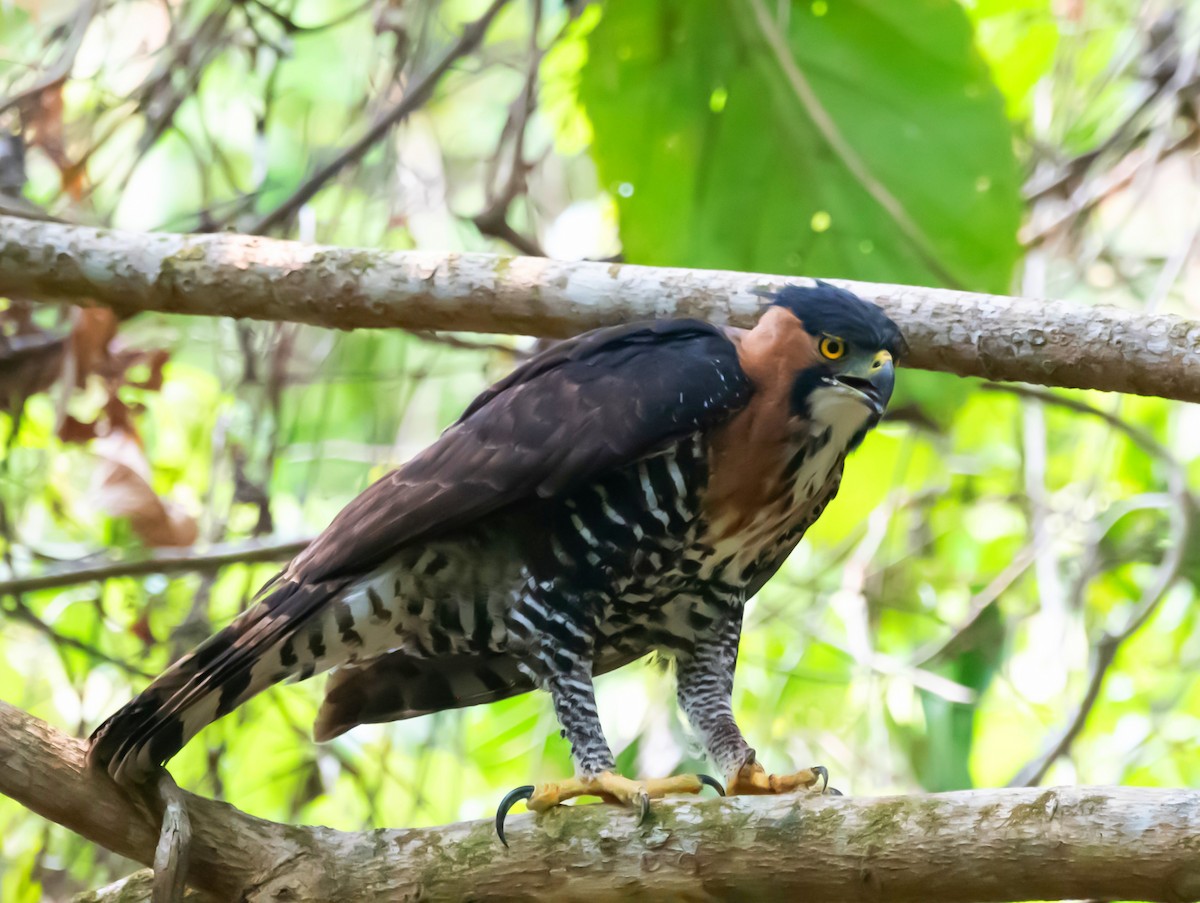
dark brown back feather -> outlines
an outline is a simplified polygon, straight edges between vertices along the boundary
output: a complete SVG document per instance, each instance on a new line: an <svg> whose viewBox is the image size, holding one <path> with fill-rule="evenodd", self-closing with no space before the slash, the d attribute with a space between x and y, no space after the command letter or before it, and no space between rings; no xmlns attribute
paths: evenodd
<svg viewBox="0 0 1200 903"><path fill-rule="evenodd" d="M289 565L284 577L301 582L367 573L405 545L443 535L525 498L548 498L586 482L605 470L630 461L706 426L722 421L745 402L751 391L732 342L719 328L697 320L664 320L596 330L548 349L481 394L458 421L433 444L404 465L381 478L344 508L320 537Z"/></svg>

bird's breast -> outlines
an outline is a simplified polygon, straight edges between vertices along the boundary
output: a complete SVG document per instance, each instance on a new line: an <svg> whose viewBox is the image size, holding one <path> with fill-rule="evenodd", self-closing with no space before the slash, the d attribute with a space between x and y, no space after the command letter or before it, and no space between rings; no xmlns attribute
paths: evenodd
<svg viewBox="0 0 1200 903"><path fill-rule="evenodd" d="M733 479L715 481L716 496L705 499L707 516L700 544L712 548L713 573L723 579L748 584L753 583L760 568L769 565L792 548L821 513L836 491L840 480L846 449L832 428L817 426L780 444L771 456L759 455L756 468L743 470Z"/></svg>

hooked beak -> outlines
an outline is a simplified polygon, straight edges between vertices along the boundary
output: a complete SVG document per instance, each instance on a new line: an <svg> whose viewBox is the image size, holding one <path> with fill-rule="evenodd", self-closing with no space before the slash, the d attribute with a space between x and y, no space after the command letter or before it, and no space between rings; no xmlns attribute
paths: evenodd
<svg viewBox="0 0 1200 903"><path fill-rule="evenodd" d="M876 416L882 415L892 394L895 381L895 371L891 354L885 350L881 350L871 359L855 363L833 378L836 382L860 394Z"/></svg>

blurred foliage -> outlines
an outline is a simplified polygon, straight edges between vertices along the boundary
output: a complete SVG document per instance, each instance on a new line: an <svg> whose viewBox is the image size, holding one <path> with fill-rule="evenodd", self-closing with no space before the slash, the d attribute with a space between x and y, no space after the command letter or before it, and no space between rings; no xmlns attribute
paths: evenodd
<svg viewBox="0 0 1200 903"><path fill-rule="evenodd" d="M584 7L510 2L478 51L452 65L429 102L335 175L272 234L366 247L481 250L544 249L547 254L929 284L1186 312L1200 307L1192 250L1199 232L1194 161L1196 21L1166 5L1122 0L910 0L617 0ZM1173 785L1199 782L1200 630L1194 604L1200 544L1186 487L1200 476L1200 421L1190 405L1074 392L1033 399L950 377L906 371L891 419L851 459L841 494L747 615L734 704L744 730L770 769L823 761L843 791L857 794L998 785L1033 772L1043 781ZM70 310L34 309L13 298L3 309L4 378L0 499L3 564L10 577L140 553L147 543L211 543L310 536L371 479L419 449L529 346L509 337L334 334L300 326L145 316L121 324ZM12 99L0 116L0 209L135 229L251 230L397 102L486 5L475 0L284 0L75 3L28 0L0 8L0 84ZM570 759L544 695L357 731L319 748L308 740L321 680L270 691L204 732L171 765L179 783L265 817L347 828L433 824L486 815L510 786L569 773ZM82 736L169 662L245 606L274 565L199 566L194 574L101 580L0 597L0 697ZM601 716L625 770L653 775L700 765L701 753L676 712L672 682L659 668L634 665L598 681ZM65 899L132 866L0 799L0 900ZM1073 719L1091 681L1101 684L1076 736L1037 768ZM1093 674L1103 637L1116 637L1111 665ZM66 58L71 77L31 91Z"/></svg>
<svg viewBox="0 0 1200 903"><path fill-rule="evenodd" d="M589 39L587 62L580 72L581 98L596 128L593 150L603 187L618 198L623 248L631 262L826 276L854 273L863 280L929 285L949 283L979 291L1005 291L1018 253L1016 232L1021 210L1019 175L999 93L973 43L968 19L954 0L905 4L874 2L797 5L780 24L761 0L715 4L664 1L610 4Z"/></svg>

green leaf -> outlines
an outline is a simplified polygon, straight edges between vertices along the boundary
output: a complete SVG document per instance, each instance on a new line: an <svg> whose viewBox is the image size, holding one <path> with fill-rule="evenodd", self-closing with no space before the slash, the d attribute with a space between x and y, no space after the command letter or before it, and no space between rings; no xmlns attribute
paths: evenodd
<svg viewBox="0 0 1200 903"><path fill-rule="evenodd" d="M932 793L973 787L969 766L974 736L977 705L952 702L925 689L918 689L926 724L925 734L911 745L914 769L922 786ZM1000 665L1005 636L1004 620L995 605L985 609L976 621L959 636L953 648L946 652L952 655L939 670L942 675L974 691L977 699L986 691Z"/></svg>
<svg viewBox="0 0 1200 903"><path fill-rule="evenodd" d="M589 59L580 76L580 96L596 130L593 151L603 187L617 198L625 257L634 262L778 272L1005 290L1018 252L1015 236L1020 214L1019 177L1002 99L973 43L969 21L954 0L850 0L792 4L780 21L779 4L758 0L613 0L589 38Z"/></svg>
<svg viewBox="0 0 1200 903"><path fill-rule="evenodd" d="M978 0L964 4L968 15L974 24L980 49L992 69L994 80L1006 99L1009 112L1014 118L1027 118L1031 112L1033 88L1051 69L1059 42L1059 27L1049 0Z"/></svg>

